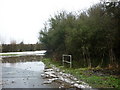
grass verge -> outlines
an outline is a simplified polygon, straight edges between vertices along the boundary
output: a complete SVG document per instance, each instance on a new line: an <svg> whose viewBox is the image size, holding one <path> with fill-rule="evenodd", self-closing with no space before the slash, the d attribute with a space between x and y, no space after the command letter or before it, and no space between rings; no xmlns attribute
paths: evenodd
<svg viewBox="0 0 120 90"><path fill-rule="evenodd" d="M71 68L63 67L61 63L61 62L56 61L49 59L44 59L42 60L48 68L52 68L53 64L54 65L61 70L66 73L69 73L73 75L77 78L79 79L77 80L81 80L87 83L94 88L115 88L120 89L120 78L118 76L112 75L107 75L102 73L94 72L92 71L95 69L90 70L92 69L86 68Z"/></svg>

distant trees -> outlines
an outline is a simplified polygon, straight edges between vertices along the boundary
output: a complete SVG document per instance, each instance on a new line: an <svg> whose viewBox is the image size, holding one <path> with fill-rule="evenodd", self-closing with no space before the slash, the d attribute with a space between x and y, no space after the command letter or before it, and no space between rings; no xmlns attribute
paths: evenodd
<svg viewBox="0 0 120 90"><path fill-rule="evenodd" d="M72 13L73 12L68 13L64 11L59 13L53 17L50 18L48 24L49 27L46 27L40 31L40 37L39 39L42 44L47 48L49 54L55 59L60 60L63 53L64 54L70 54L72 55L74 60L78 62L80 62L79 65L79 67L98 67L96 66L105 67L112 67L116 68L120 67L120 52L119 50L120 42L120 1L116 3L101 3L93 6L86 11L82 12L78 14Z"/></svg>
<svg viewBox="0 0 120 90"><path fill-rule="evenodd" d="M8 48L10 51L13 52L17 50L17 46L16 46L16 40L12 40L10 42L9 48ZM9 48L10 48L10 49Z"/></svg>
<svg viewBox="0 0 120 90"><path fill-rule="evenodd" d="M41 50L46 49L42 46L43 45L38 43L34 44L25 44L22 42L20 42L20 44L13 43L9 44L2 44L2 52L16 52L29 51Z"/></svg>

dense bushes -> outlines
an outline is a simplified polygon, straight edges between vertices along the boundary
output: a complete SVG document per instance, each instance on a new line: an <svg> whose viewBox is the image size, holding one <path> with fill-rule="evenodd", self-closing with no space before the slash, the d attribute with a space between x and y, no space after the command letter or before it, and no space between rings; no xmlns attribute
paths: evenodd
<svg viewBox="0 0 120 90"><path fill-rule="evenodd" d="M86 11L81 12L76 14L71 12L69 13L68 13L64 11L59 13L53 17L50 18L48 24L48 28L46 25L44 29L40 31L40 35L39 39L41 42L41 43L45 45L49 54L50 55L55 59L60 60L63 53L64 54L71 54L76 62L79 62L83 64L78 64L80 68L81 67L96 67L98 66L103 67L116 68L120 68L120 53L119 49L120 43L120 2L118 2L116 3L98 4L93 6Z"/></svg>

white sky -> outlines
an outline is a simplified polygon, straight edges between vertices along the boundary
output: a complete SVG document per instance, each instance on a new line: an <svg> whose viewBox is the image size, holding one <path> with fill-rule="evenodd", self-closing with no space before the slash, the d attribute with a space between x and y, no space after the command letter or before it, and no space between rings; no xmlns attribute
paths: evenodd
<svg viewBox="0 0 120 90"><path fill-rule="evenodd" d="M92 5L100 1L98 0L0 0L0 41L3 43L10 43L11 40L16 40L18 44L19 43L22 41L24 41L24 43L36 43L38 40L39 32L44 26L45 21L46 21L50 18L50 14L52 16L58 11L64 10L69 11L78 11L86 9Z"/></svg>

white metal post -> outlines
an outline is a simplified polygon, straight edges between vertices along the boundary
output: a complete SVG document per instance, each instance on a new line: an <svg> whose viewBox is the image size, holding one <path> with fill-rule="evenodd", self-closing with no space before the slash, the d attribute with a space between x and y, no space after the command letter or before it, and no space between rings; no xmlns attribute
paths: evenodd
<svg viewBox="0 0 120 90"><path fill-rule="evenodd" d="M64 63L69 63L70 64L70 68L72 68L72 56L71 55L64 55L63 53L62 58L62 62L64 67ZM69 57L69 61L65 61L65 57L64 59L65 56L68 57Z"/></svg>
<svg viewBox="0 0 120 90"><path fill-rule="evenodd" d="M70 68L72 68L72 58L70 54Z"/></svg>

